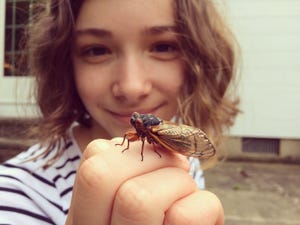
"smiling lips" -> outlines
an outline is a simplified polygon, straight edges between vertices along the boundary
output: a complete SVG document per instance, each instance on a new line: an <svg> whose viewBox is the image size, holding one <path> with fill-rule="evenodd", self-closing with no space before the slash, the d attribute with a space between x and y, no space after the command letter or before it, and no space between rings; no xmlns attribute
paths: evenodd
<svg viewBox="0 0 300 225"><path fill-rule="evenodd" d="M143 114L155 114L156 110L162 106L162 104L157 107L147 110L142 110L144 109L138 110L133 110L129 112L120 113L112 112L114 111L109 111L112 116L119 121L123 123L130 124L130 119L132 115L133 112L137 112Z"/></svg>

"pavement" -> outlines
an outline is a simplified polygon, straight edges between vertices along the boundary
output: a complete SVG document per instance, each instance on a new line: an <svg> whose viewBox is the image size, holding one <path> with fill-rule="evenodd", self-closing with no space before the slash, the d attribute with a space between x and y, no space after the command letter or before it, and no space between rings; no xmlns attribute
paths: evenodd
<svg viewBox="0 0 300 225"><path fill-rule="evenodd" d="M266 163L228 161L219 163L216 167L205 171L206 183L207 189L216 194L221 199L225 213L225 225L300 225L300 164L294 164Z"/></svg>

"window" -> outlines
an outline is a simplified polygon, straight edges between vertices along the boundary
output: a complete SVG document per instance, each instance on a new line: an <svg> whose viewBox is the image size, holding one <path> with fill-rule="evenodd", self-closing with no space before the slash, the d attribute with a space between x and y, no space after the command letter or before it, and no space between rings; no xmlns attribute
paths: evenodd
<svg viewBox="0 0 300 225"><path fill-rule="evenodd" d="M33 3L37 0L6 0L5 25L5 42L4 65L4 76L20 76L22 69L19 62L21 55L26 54L19 44L21 40L23 35L24 29L29 20L32 14Z"/></svg>

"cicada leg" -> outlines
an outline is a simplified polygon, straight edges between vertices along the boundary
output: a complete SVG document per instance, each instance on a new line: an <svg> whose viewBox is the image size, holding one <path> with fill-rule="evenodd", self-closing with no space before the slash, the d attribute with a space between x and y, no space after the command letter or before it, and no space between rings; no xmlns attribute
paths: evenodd
<svg viewBox="0 0 300 225"><path fill-rule="evenodd" d="M118 146L116 145L122 146L124 143L127 135L125 134L123 137L122 143L117 143L114 145Z"/></svg>
<svg viewBox="0 0 300 225"><path fill-rule="evenodd" d="M135 140L141 139L142 143L141 152L141 161L143 161L144 157L144 149L145 137L139 137L137 133L133 131L127 131L123 137L122 143L118 144L118 143L114 145L117 145L122 146L124 143L126 139L127 141L127 146L126 148L122 150L122 153L128 150L129 148L130 142L137 141ZM155 142L151 141L151 139L147 138L149 144L153 144L153 148L155 153L161 158L162 157L161 155L156 148Z"/></svg>
<svg viewBox="0 0 300 225"><path fill-rule="evenodd" d="M131 142L135 141L139 139L139 137L136 132L131 131L127 131L129 132L126 132L123 138L123 140L121 144L118 144L118 143L114 145L118 145L122 146L124 143L127 138L127 146L126 148L122 150L122 153L127 150L129 149L129 142Z"/></svg>
<svg viewBox="0 0 300 225"><path fill-rule="evenodd" d="M154 142L153 144L154 152L161 158L162 157L158 150L157 151L156 146Z"/></svg>
<svg viewBox="0 0 300 225"><path fill-rule="evenodd" d="M116 145L121 146L123 146L124 143L126 139L127 139L128 143L127 141L127 147L123 150L122 151L122 152L126 150L128 150L129 146L129 141L126 137L127 137L127 134L125 134L123 138L122 143L117 143L114 145L118 146Z"/></svg>
<svg viewBox="0 0 300 225"><path fill-rule="evenodd" d="M148 143L151 144L152 144L154 151L160 158L162 157L160 153L159 152L156 147L157 147L157 141L156 141L149 135L147 138Z"/></svg>
<svg viewBox="0 0 300 225"><path fill-rule="evenodd" d="M143 151L144 153L144 139L142 139L142 143L141 156L141 161L143 161L144 156Z"/></svg>
<svg viewBox="0 0 300 225"><path fill-rule="evenodd" d="M145 140L142 138L141 142L142 140L141 158L141 161L143 161L144 155L144 144ZM162 156L161 155L156 148L156 146L154 142L153 144L152 142L154 151L161 159Z"/></svg>
<svg viewBox="0 0 300 225"><path fill-rule="evenodd" d="M143 161L144 155L144 147L145 139L143 138L140 140L142 141L141 156L141 161ZM151 143L153 144L154 152L161 158L162 157L160 153L157 151L155 143Z"/></svg>

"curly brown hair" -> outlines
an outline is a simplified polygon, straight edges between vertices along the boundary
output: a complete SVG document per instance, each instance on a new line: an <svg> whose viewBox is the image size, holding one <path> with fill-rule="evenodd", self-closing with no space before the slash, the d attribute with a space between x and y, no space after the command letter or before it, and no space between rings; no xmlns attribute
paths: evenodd
<svg viewBox="0 0 300 225"><path fill-rule="evenodd" d="M229 88L235 79L236 73L236 55L237 45L234 36L222 18L211 0L174 0L174 15L183 56L186 63L186 76L184 90L179 98L179 111L176 118L181 118L184 123L201 128L217 143L224 131L232 125L235 117L239 111L237 98L229 92ZM86 110L77 93L75 85L71 58L72 40L76 19L82 4L83 0L53 0L38 3L35 9L36 14L32 19L29 28L27 45L29 52L29 73L36 77L36 99L42 115L39 125L35 131L42 144L47 146L46 151L50 151L62 139L67 141L66 131L75 121L84 126L90 125Z"/></svg>
<svg viewBox="0 0 300 225"><path fill-rule="evenodd" d="M239 50L239 47L233 34L216 8L211 0L179 0L175 2L175 17L179 32L181 35L181 39L180 43L186 64L186 80L184 93L182 94L180 103L181 109L180 117L183 118L184 123L199 127L206 131L216 142L222 137L223 131L233 125L235 117L239 112L238 106L239 100L235 94L234 83L237 73L237 67L236 63Z"/></svg>

